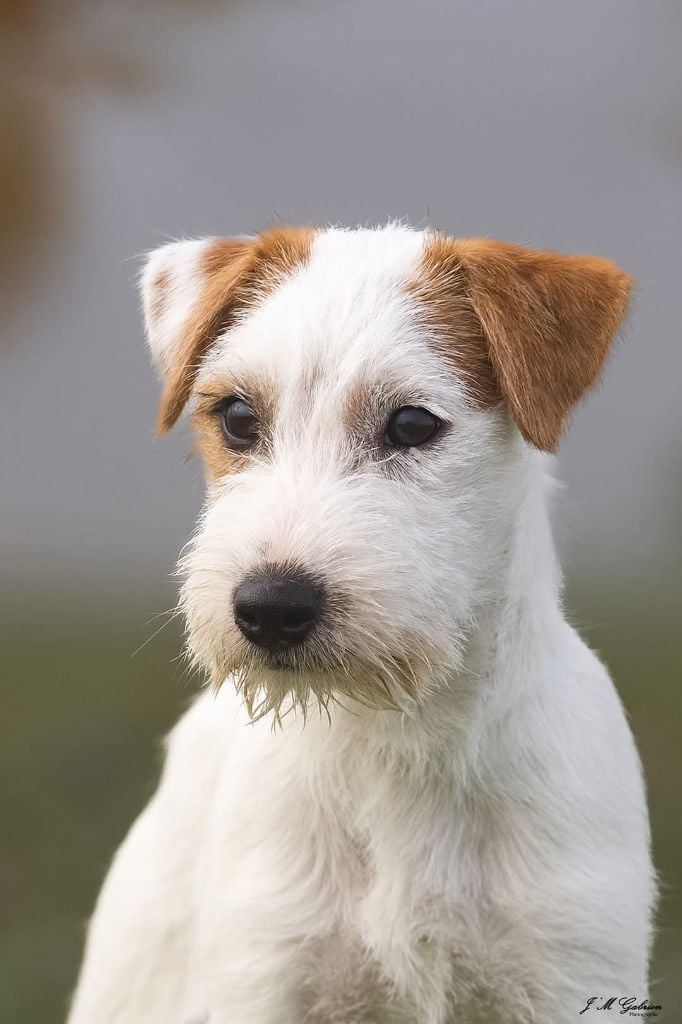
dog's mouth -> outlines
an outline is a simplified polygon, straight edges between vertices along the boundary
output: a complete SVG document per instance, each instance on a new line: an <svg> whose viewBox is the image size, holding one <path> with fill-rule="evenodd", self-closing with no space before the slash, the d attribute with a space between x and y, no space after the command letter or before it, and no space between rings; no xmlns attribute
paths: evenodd
<svg viewBox="0 0 682 1024"><path fill-rule="evenodd" d="M250 660L266 669L278 672L295 672L304 673L332 671L340 666L330 660L324 661L318 656L312 656L303 645L293 648L289 647L281 649L265 650L249 645L250 651Z"/></svg>
<svg viewBox="0 0 682 1024"><path fill-rule="evenodd" d="M327 629L324 623L319 623L302 642L293 644L289 643L267 647L253 643L243 636L239 637L235 645L236 660L246 668L261 669L274 672L293 673L303 676L312 675L327 675L351 671L354 659L350 652L345 651L335 639L332 631Z"/></svg>
<svg viewBox="0 0 682 1024"><path fill-rule="evenodd" d="M433 657L424 651L423 645L406 645L392 651L378 641L375 648L365 640L354 649L341 645L319 627L301 644L281 649L264 649L239 636L230 650L230 656L219 664L214 675L217 685L222 685L228 676L243 696L250 718L256 719L273 711L276 720L288 710L298 707L305 711L313 705L327 710L333 703L357 703L376 710L405 710L418 704L430 689L433 679Z"/></svg>

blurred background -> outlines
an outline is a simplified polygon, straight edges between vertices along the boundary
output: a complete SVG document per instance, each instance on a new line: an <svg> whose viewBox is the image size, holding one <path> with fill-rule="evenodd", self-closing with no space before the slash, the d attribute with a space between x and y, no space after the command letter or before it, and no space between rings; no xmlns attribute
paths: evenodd
<svg viewBox="0 0 682 1024"><path fill-rule="evenodd" d="M162 736L195 690L179 660L179 627L166 615L175 600L174 561L201 504L201 475L181 431L161 442L152 437L157 389L144 349L134 287L140 252L182 235L250 232L274 221L373 223L397 216L460 234L486 234L529 245L611 256L638 278L634 311L600 388L581 409L560 452L557 472L566 485L557 515L571 617L614 672L646 764L656 856L664 887L652 990L670 1023L682 1020L682 786L680 617L682 489L682 349L679 324L682 212L682 8L676 0L573 0L572 4L497 0L222 0L61 0L0 0L0 298L3 312L0 381L0 606L2 700L0 722L0 1021L34 1024L62 1021L80 956L84 925L113 850L155 784Z"/></svg>

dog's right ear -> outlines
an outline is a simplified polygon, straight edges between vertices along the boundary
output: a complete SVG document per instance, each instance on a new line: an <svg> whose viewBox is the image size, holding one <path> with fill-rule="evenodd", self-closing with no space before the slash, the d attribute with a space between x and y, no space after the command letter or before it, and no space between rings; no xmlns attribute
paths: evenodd
<svg viewBox="0 0 682 1024"><path fill-rule="evenodd" d="M165 385L157 420L157 433L163 434L174 425L188 400L202 360L211 344L230 323L239 307L243 305L256 260L257 241L251 238L231 239L210 238L168 244L150 253L142 273L140 285L148 344Z"/></svg>
<svg viewBox="0 0 682 1024"><path fill-rule="evenodd" d="M141 287L148 343L165 383L157 420L157 432L162 435L175 424L190 396L202 361L212 344L245 310L253 306L309 258L315 229L278 226L254 236L230 239L217 238L171 243L151 253L142 272Z"/></svg>

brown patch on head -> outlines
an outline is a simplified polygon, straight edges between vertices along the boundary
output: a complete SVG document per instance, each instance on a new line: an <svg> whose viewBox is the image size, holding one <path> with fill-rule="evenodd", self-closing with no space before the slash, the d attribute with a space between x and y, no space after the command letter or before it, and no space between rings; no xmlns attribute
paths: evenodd
<svg viewBox="0 0 682 1024"><path fill-rule="evenodd" d="M315 232L313 228L301 228L286 227L271 229L260 234L256 240L255 269L252 285L255 298L262 297L278 285L284 277L294 272L308 261Z"/></svg>
<svg viewBox="0 0 682 1024"><path fill-rule="evenodd" d="M438 339L467 380L473 398L486 407L504 398L511 415L524 437L538 448L550 451L556 447L568 415L586 390L597 380L611 342L626 312L633 280L609 260L588 256L566 256L484 239L451 239L435 233L426 242L420 275L411 290L421 298Z"/></svg>
<svg viewBox="0 0 682 1024"><path fill-rule="evenodd" d="M314 233L312 229L277 228L264 233L253 239L220 239L211 244L202 257L201 276L204 282L202 293L185 325L168 370L166 385L158 414L157 429L161 435L174 425L190 396L200 365L208 350L219 336L280 283L282 279L308 260Z"/></svg>

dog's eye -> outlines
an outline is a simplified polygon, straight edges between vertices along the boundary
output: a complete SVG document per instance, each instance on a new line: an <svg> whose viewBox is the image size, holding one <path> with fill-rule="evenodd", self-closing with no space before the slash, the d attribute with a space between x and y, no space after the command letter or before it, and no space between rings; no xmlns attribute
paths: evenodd
<svg viewBox="0 0 682 1024"><path fill-rule="evenodd" d="M251 446L258 439L259 431L259 421L255 412L248 402L238 397L227 399L221 406L219 411L223 432L228 443L232 447L243 449Z"/></svg>
<svg viewBox="0 0 682 1024"><path fill-rule="evenodd" d="M431 439L438 432L442 422L434 415L424 408L411 406L405 406L392 413L387 422L384 437L385 443L392 446L413 447L421 445Z"/></svg>

